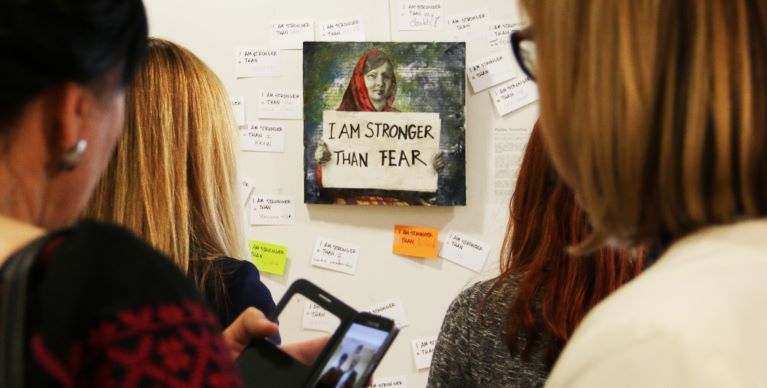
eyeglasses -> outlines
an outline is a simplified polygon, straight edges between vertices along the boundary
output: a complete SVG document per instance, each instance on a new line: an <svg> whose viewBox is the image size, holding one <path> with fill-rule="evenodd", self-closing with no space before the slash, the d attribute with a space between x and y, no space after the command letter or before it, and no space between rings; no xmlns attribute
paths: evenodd
<svg viewBox="0 0 767 388"><path fill-rule="evenodd" d="M516 60L526 76L535 81L535 76L537 71L536 46L531 27L528 27L521 30L517 30L512 32L510 37L511 41L511 46Z"/></svg>

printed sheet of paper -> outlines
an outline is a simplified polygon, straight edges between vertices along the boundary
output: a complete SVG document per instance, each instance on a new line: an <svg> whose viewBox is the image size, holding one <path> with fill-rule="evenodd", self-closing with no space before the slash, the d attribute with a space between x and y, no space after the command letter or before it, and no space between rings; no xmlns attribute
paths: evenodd
<svg viewBox="0 0 767 388"><path fill-rule="evenodd" d="M441 248L439 256L450 261L476 272L481 272L490 251L490 246L483 242L472 238L463 234L455 232L449 232Z"/></svg>
<svg viewBox="0 0 767 388"><path fill-rule="evenodd" d="M251 201L251 206L250 221L251 225L289 225L295 223L295 217L294 198L291 196L274 196L254 194Z"/></svg>
<svg viewBox="0 0 767 388"><path fill-rule="evenodd" d="M515 186L517 177L526 146L530 136L530 130L523 128L494 128L493 134L494 152L494 191L497 196L507 196L512 194Z"/></svg>
<svg viewBox="0 0 767 388"><path fill-rule="evenodd" d="M302 90L298 89L294 90L281 90L271 89L269 90L261 90L259 93L259 118L264 119L290 119L301 120L303 116L303 95Z"/></svg>
<svg viewBox="0 0 767 388"><path fill-rule="evenodd" d="M318 24L319 34L318 41L356 41L361 42L366 40L364 24L360 18L345 18L343 19L337 19L320 22Z"/></svg>
<svg viewBox="0 0 767 388"><path fill-rule="evenodd" d="M438 113L353 112L325 111L323 117L323 128L322 139L327 145L332 156L330 161L322 166L323 185L328 188L347 188L401 190L429 192L437 191L438 177L434 167L434 160L439 150L441 123Z"/></svg>
<svg viewBox="0 0 767 388"><path fill-rule="evenodd" d="M313 20L290 20L286 21L276 21L272 23L271 30L271 43L273 47L286 50L295 49L303 49L303 41L314 41L314 37L315 25Z"/></svg>
<svg viewBox="0 0 767 388"><path fill-rule="evenodd" d="M484 8L460 14L448 16L446 22L447 28L451 31L454 38L461 40L468 40L476 38L483 38L487 37L490 25L489 16L490 14L488 8Z"/></svg>
<svg viewBox="0 0 767 388"><path fill-rule="evenodd" d="M260 77L272 77L279 76L281 72L280 50L268 48L237 48L235 51L235 73L237 78Z"/></svg>
<svg viewBox="0 0 767 388"><path fill-rule="evenodd" d="M287 254L288 248L284 246L258 241L254 240L250 240L249 245L251 257L251 261L255 264L259 271L280 275L284 275L287 262Z"/></svg>
<svg viewBox="0 0 767 388"><path fill-rule="evenodd" d="M311 264L315 266L340 272L353 275L356 271L356 267L359 254L359 245L329 239L324 237L318 237L311 259Z"/></svg>
<svg viewBox="0 0 767 388"><path fill-rule="evenodd" d="M285 151L285 128L282 123L268 122L254 122L248 124L245 129L240 129L240 148L243 151L268 152L280 153Z"/></svg>
<svg viewBox="0 0 767 388"><path fill-rule="evenodd" d="M246 125L246 116L245 101L244 97L240 96L232 96L230 98L234 115L235 122L238 127Z"/></svg>
<svg viewBox="0 0 767 388"><path fill-rule="evenodd" d="M335 316L320 306L310 300L306 300L304 307L304 310L302 322L302 329L309 330L320 331L332 334L340 324L340 320Z"/></svg>
<svg viewBox="0 0 767 388"><path fill-rule="evenodd" d="M393 377L386 377L378 378L374 379L371 388L407 388L406 377L402 376L395 376Z"/></svg>
<svg viewBox="0 0 767 388"><path fill-rule="evenodd" d="M240 177L241 186L240 197L241 201L243 201L244 205L248 205L250 197L255 187L255 181L247 177Z"/></svg>
<svg viewBox="0 0 767 388"><path fill-rule="evenodd" d="M534 82L525 76L514 77L510 82L499 86L491 90L490 94L497 111L501 117L505 115L537 101L539 97L537 88Z"/></svg>
<svg viewBox="0 0 767 388"><path fill-rule="evenodd" d="M394 320L397 328L401 329L409 325L409 323L402 303L401 298L397 297L392 299L379 303L369 307L363 311L369 312L378 315Z"/></svg>
<svg viewBox="0 0 767 388"><path fill-rule="evenodd" d="M412 341L412 349L414 357L416 369L420 370L425 369L430 367L432 357L438 336L433 336L417 339Z"/></svg>
<svg viewBox="0 0 767 388"><path fill-rule="evenodd" d="M395 225L393 247L393 253L397 255L408 256L423 258L436 258L438 249L438 237L439 231L434 228L429 228L399 225Z"/></svg>
<svg viewBox="0 0 767 388"><path fill-rule="evenodd" d="M444 6L442 0L400 0L398 8L399 12L398 24L401 31L412 31L435 30L441 29L443 22L443 14Z"/></svg>
<svg viewBox="0 0 767 388"><path fill-rule="evenodd" d="M517 67L515 65L511 52L505 52L497 53L470 64L467 67L467 75L472 86L474 93L480 92L490 87L509 80L518 75Z"/></svg>
<svg viewBox="0 0 767 388"><path fill-rule="evenodd" d="M523 23L518 19L509 18L505 19L500 19L491 21L489 29L489 44L492 49L498 49L511 50L511 42L510 38L513 31L522 29Z"/></svg>

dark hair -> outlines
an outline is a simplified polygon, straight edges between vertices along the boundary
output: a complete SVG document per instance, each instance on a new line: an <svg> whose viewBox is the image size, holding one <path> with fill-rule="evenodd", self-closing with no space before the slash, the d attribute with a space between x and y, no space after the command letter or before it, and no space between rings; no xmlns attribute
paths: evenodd
<svg viewBox="0 0 767 388"><path fill-rule="evenodd" d="M520 354L523 361L528 361L535 347L542 347L547 368L551 367L575 329L592 307L642 271L644 263L644 254L640 250L633 259L627 251L603 248L590 255L572 257L566 253L567 247L583 240L590 231L586 215L578 205L573 192L557 176L545 149L539 128L536 124L526 148L510 207L510 217L501 260L501 273L479 306L480 312L497 290L503 290L510 279L516 279L517 286L508 296L510 301L505 321L505 333L508 347L512 354ZM526 338L526 343L519 343L518 338Z"/></svg>
<svg viewBox="0 0 767 388"><path fill-rule="evenodd" d="M376 51L367 57L363 71L363 75L381 66L385 63L387 63L391 66L393 71L393 64L387 54L381 51Z"/></svg>
<svg viewBox="0 0 767 388"><path fill-rule="evenodd" d="M123 87L130 83L134 73L145 53L147 44L147 22L143 2L139 0L3 0L0 4L0 51L2 55L0 62L0 126L5 125L16 117L26 103L52 85L62 81L73 81L83 85L103 79L110 70L121 68L118 86Z"/></svg>

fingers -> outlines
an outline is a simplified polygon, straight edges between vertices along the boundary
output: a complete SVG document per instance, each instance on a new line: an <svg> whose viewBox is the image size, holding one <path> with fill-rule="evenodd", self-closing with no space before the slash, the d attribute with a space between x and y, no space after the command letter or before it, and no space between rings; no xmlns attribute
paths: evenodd
<svg viewBox="0 0 767 388"><path fill-rule="evenodd" d="M280 348L297 360L307 365L312 364L326 345L330 337L328 336L318 338L303 342L284 345Z"/></svg>
<svg viewBox="0 0 767 388"><path fill-rule="evenodd" d="M277 334L278 330L278 326L272 322L258 309L251 307L243 312L231 325L224 330L223 335L225 343L229 349L233 357L237 358L239 355L252 340L258 338L265 338Z"/></svg>

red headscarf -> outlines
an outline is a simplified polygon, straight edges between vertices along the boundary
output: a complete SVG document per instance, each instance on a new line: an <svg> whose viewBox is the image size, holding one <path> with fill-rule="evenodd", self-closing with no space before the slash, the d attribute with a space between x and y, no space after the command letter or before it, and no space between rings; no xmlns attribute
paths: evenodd
<svg viewBox="0 0 767 388"><path fill-rule="evenodd" d="M354 69L352 77L346 90L341 103L337 110L340 111L350 111L373 112L377 111L370 99L364 79L364 71L365 65L369 57L374 54L383 54L388 60L388 56L380 50L375 49L367 52L360 58ZM382 111L390 112L395 98L396 84L396 78L392 68L392 77L390 89L392 90L385 107Z"/></svg>

